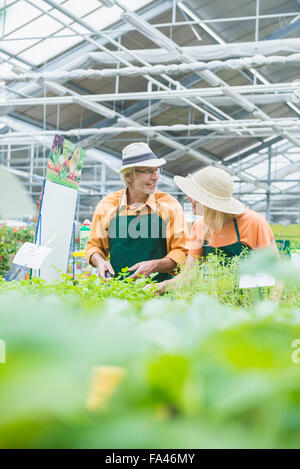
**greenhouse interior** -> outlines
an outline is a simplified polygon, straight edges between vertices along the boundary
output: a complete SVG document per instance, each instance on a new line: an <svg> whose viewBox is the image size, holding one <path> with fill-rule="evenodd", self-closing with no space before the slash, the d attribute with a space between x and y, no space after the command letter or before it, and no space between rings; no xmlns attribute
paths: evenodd
<svg viewBox="0 0 300 469"><path fill-rule="evenodd" d="M0 11L0 449L102 449L105 463L141 464L152 463L200 463L200 449L299 449L300 433L300 0L84 0L1 0Z"/></svg>

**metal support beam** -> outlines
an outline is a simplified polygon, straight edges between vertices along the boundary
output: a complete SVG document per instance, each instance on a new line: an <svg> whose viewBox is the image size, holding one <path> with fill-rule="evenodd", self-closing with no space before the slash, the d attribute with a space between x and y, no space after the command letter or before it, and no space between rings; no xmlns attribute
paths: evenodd
<svg viewBox="0 0 300 469"><path fill-rule="evenodd" d="M271 162L272 158L271 151L271 147L269 147L268 158L268 184L269 188L271 184ZM266 196L266 218L269 223L270 221L270 192L268 192Z"/></svg>
<svg viewBox="0 0 300 469"><path fill-rule="evenodd" d="M67 96L35 97L21 98L0 99L0 108L6 108L9 106L17 107L30 106L58 105L75 104L83 105L86 101L92 104L102 102L109 102L147 100L166 100L172 103L172 100L178 100L184 98L203 98L212 100L219 97L219 103L232 106L232 99L223 96L224 92L224 87L210 87L206 88L180 89L170 89L162 91L151 91L135 92L103 94L96 94L78 95L78 93L72 93ZM272 102L285 101L287 96L291 97L293 92L300 93L300 83L294 82L289 83L281 83L270 85L255 85L233 86L230 89L235 93L241 95L252 104L257 101L265 99L265 103ZM66 92L71 91L66 88L62 87ZM183 102L184 106L189 103ZM95 109L91 108L92 112Z"/></svg>
<svg viewBox="0 0 300 469"><path fill-rule="evenodd" d="M33 144L31 145L30 156L30 173L29 177L30 191L30 195L32 195L32 191L33 175L33 168L34 164L35 148Z"/></svg>

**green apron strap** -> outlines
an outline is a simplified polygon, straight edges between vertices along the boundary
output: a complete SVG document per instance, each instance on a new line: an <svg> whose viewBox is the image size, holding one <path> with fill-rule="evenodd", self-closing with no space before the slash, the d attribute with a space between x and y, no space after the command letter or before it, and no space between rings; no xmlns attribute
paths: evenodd
<svg viewBox="0 0 300 469"><path fill-rule="evenodd" d="M233 222L234 220L234 224L235 230L237 237L239 243L240 241L240 234L239 232L236 218L234 218ZM203 246L207 246L208 244L206 240L204 240Z"/></svg>
<svg viewBox="0 0 300 469"><path fill-rule="evenodd" d="M118 208L116 213L116 217L120 216L119 215L121 204L121 200L122 202L123 195L122 195L119 202Z"/></svg>
<svg viewBox="0 0 300 469"><path fill-rule="evenodd" d="M233 222L234 220L234 223L235 229L238 241L239 243L240 241L240 236L239 232L236 218L234 218Z"/></svg>

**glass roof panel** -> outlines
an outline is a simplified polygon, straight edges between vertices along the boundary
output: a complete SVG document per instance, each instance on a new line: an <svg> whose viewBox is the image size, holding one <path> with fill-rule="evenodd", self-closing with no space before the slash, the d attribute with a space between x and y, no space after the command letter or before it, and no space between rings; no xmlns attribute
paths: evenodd
<svg viewBox="0 0 300 469"><path fill-rule="evenodd" d="M6 74L4 73L10 73L12 69L13 66L10 64L6 62L0 65L0 73Z"/></svg>
<svg viewBox="0 0 300 469"><path fill-rule="evenodd" d="M298 179L299 181L300 184L300 170L296 170L298 171L295 171L289 175L288 175L286 179L295 179L293 180ZM299 161L298 162L299 164Z"/></svg>
<svg viewBox="0 0 300 469"><path fill-rule="evenodd" d="M98 11L87 16L87 20L91 26L96 27L100 29L102 29L110 24L112 24L116 21L117 21L120 15L121 11L118 7L111 7L109 12L111 21L108 23L107 19L108 21L107 15L103 14L104 9L98 10ZM108 10L107 7L106 10Z"/></svg>
<svg viewBox="0 0 300 469"><path fill-rule="evenodd" d="M254 194L248 194L244 195L240 194L242 195L237 194L237 197L241 200L245 202L251 202L255 201L264 200L266 196L261 194L257 194L253 193Z"/></svg>
<svg viewBox="0 0 300 469"><path fill-rule="evenodd" d="M287 190L295 186L295 183L293 182L288 183L284 182L280 183L277 183L275 184L277 188L281 189L280 190L285 192Z"/></svg>
<svg viewBox="0 0 300 469"><path fill-rule="evenodd" d="M73 46L79 43L83 40L80 34L90 34L90 31L74 22L71 18L51 7L44 0L18 0L7 6L6 13L0 19L0 32L3 28L2 41L2 48L12 54L20 57L37 66L63 52ZM103 6L96 0L84 0L82 3L77 0L58 0L58 3L80 18L85 20L92 26L100 30L109 26L118 21L122 10L118 7L107 8ZM123 4L134 11L150 3L153 0L123 0ZM72 30L68 29L63 25L72 25L76 32L74 37L53 38L48 36L57 34L67 36L75 34ZM46 15L47 11L52 17ZM28 39L33 37L37 39Z"/></svg>
<svg viewBox="0 0 300 469"><path fill-rule="evenodd" d="M11 4L6 7L6 12L1 17L1 32L5 32L2 35L6 36L16 29L21 27L28 22L33 20L37 14L37 9L27 3L23 0L20 0Z"/></svg>
<svg viewBox="0 0 300 469"><path fill-rule="evenodd" d="M247 173L252 175L256 177L262 178L266 173L267 175L268 167L268 161L266 160L262 162L258 164L257 164L251 168L249 168L247 169Z"/></svg>
<svg viewBox="0 0 300 469"><path fill-rule="evenodd" d="M78 42L78 37L68 37L66 38L59 38L53 39L50 43L50 40L45 41L38 43L32 47L28 50L22 53L22 57L27 60L36 65L41 65L41 63L45 62L51 58L58 54L63 50L67 49L72 46L76 45L79 41ZM51 55L49 53L51 49Z"/></svg>
<svg viewBox="0 0 300 469"><path fill-rule="evenodd" d="M49 35L58 30L59 23L55 20L48 16L43 15L38 18L34 20L34 28L32 22L19 29L15 33L11 34L11 37L16 38L20 38L20 39L28 37L29 38L39 36L45 36L45 31Z"/></svg>
<svg viewBox="0 0 300 469"><path fill-rule="evenodd" d="M12 41L6 42L4 46L3 44L2 47L3 51L7 51L11 54L17 56L26 48L30 47L34 45L36 41L32 40L23 40ZM20 57L24 58L21 53Z"/></svg>

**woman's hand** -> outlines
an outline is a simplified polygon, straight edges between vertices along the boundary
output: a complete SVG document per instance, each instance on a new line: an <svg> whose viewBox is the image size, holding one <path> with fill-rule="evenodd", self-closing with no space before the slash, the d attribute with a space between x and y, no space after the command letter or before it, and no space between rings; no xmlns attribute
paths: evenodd
<svg viewBox="0 0 300 469"><path fill-rule="evenodd" d="M277 281L272 289L271 293L271 297L274 302L278 305L279 305L283 293L284 287L284 283L285 282Z"/></svg>
<svg viewBox="0 0 300 469"><path fill-rule="evenodd" d="M166 286L167 286L169 282L166 280L158 283L154 286L151 284L149 284L142 288L145 290L153 289L153 293L158 296L159 295L163 294L165 292Z"/></svg>

